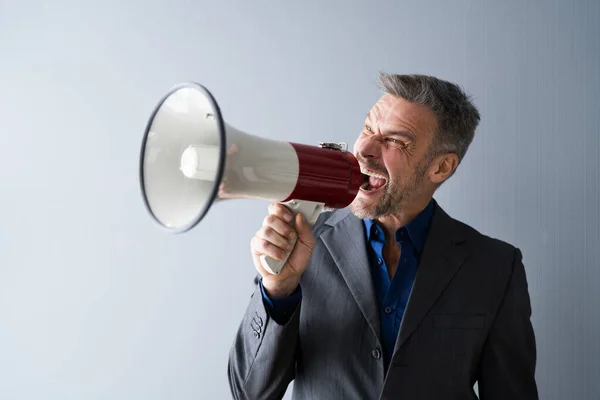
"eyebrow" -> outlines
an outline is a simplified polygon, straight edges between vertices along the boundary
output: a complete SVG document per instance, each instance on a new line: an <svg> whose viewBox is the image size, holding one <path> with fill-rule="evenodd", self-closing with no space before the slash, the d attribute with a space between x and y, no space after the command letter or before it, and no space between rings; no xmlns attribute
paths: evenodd
<svg viewBox="0 0 600 400"><path fill-rule="evenodd" d="M387 136L398 136L412 141L416 141L416 137L415 136L412 132L399 130L401 131L391 131L385 132L386 137ZM370 110L366 113L366 116L370 121L371 117L371 110Z"/></svg>
<svg viewBox="0 0 600 400"><path fill-rule="evenodd" d="M383 133L387 136L398 136L402 137L411 141L415 141L416 139L415 135L412 133L408 131L390 131Z"/></svg>

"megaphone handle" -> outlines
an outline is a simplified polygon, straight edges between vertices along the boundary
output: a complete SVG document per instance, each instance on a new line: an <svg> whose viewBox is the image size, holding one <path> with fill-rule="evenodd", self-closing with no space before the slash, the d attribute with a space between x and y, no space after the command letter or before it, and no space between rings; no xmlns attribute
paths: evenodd
<svg viewBox="0 0 600 400"><path fill-rule="evenodd" d="M295 228L295 217L301 212L310 226L313 226L316 222L325 204L316 202L299 200L289 200L291 201L279 203L286 207L293 215L291 226ZM262 266L270 273L276 275L280 273L287 261L289 254L288 256L281 260L276 260L269 256L263 255L260 258Z"/></svg>

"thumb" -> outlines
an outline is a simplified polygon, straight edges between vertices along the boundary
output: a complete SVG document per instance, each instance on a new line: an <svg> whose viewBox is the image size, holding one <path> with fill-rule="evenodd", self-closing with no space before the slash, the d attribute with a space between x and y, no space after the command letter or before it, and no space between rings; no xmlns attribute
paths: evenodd
<svg viewBox="0 0 600 400"><path fill-rule="evenodd" d="M295 226L296 224L296 229L298 233L298 240L302 243L310 248L314 247L315 241L312 231L312 228L302 213L299 213L296 217Z"/></svg>

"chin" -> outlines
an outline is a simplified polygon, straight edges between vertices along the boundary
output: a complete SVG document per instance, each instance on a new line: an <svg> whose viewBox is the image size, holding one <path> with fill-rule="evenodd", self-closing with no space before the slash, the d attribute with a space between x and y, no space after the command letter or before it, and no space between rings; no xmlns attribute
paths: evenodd
<svg viewBox="0 0 600 400"><path fill-rule="evenodd" d="M359 194L355 199L349 206L350 211L359 219L370 219L372 218L377 205L377 203L365 198Z"/></svg>

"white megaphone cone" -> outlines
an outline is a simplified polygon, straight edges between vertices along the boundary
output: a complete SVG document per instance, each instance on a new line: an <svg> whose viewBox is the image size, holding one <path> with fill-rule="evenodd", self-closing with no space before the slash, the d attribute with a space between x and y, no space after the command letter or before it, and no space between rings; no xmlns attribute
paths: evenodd
<svg viewBox="0 0 600 400"><path fill-rule="evenodd" d="M140 158L140 182L145 205L155 221L170 231L178 233L187 231L200 222L215 200L250 198L282 203L295 215L302 212L310 225L314 224L323 208L344 208L353 201L365 179L355 157L339 144L327 143L313 146L263 138L240 131L225 123L215 99L205 87L194 82L175 86L161 100L152 114L145 131ZM276 260L265 256L260 258L265 269L278 275L287 260Z"/></svg>

